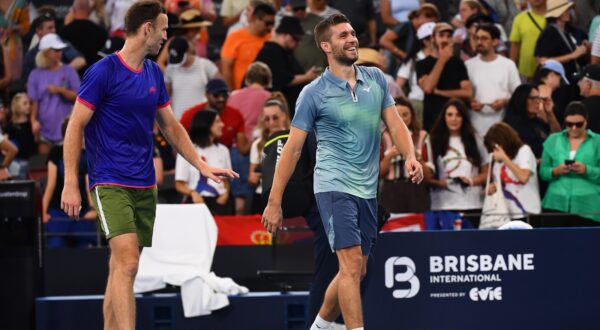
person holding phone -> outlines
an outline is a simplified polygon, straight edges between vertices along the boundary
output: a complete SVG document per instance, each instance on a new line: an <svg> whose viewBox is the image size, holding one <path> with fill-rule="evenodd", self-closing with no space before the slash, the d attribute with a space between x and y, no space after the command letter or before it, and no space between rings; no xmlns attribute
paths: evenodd
<svg viewBox="0 0 600 330"><path fill-rule="evenodd" d="M563 212L569 215L544 219L542 226L595 226L600 224L600 155L597 151L600 147L600 136L587 129L588 110L582 102L570 102L565 111L564 122L566 129L550 135L543 145L543 152L540 167L540 177L550 183L541 206L548 212Z"/></svg>
<svg viewBox="0 0 600 330"><path fill-rule="evenodd" d="M428 178L427 182L430 187L431 211L459 212L464 214L463 221L468 220L476 229L479 225L479 218L483 204L483 189L489 168L489 159L488 154L481 140L477 138L469 117L466 105L460 99L451 99L442 109L431 131L432 160L435 165L435 177Z"/></svg>

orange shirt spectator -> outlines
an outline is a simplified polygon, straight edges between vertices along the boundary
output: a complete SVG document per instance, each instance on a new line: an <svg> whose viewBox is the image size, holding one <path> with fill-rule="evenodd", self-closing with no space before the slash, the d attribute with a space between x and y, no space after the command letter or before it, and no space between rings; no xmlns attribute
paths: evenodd
<svg viewBox="0 0 600 330"><path fill-rule="evenodd" d="M233 60L232 78L233 86L229 86L233 89L240 89L242 84L243 79L247 69L251 63L253 63L258 53L263 46L265 42L271 38L271 34L266 34L263 36L257 36L250 33L247 28L242 28L230 34L226 39L221 51L221 57L224 58Z"/></svg>
<svg viewBox="0 0 600 330"><path fill-rule="evenodd" d="M276 12L273 6L267 3L260 3L254 9L249 19L249 25L229 34L226 38L221 51L221 72L230 89L240 89L247 69L254 60L265 42L271 38L271 30L275 23L275 16Z"/></svg>

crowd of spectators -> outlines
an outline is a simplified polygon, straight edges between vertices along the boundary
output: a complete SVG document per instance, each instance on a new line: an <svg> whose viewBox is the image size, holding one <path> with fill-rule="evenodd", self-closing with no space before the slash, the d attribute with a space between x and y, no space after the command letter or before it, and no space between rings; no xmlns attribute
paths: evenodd
<svg viewBox="0 0 600 330"><path fill-rule="evenodd" d="M390 91L396 98L398 113L412 133L416 152L425 169L425 184L418 186L408 182L401 157L382 128L380 202L392 212L459 212L476 228L485 196L502 188L513 220L543 213L568 213L559 220L537 219L535 225L594 225L600 223L600 83L600 2L557 0L445 0L164 0L169 19L168 39L156 59L162 69L175 116L190 134L199 154L211 165L237 170L241 179L216 184L201 177L169 147L159 130L155 129L155 161L159 188L165 175L173 175L179 203L206 203L215 215L261 213L261 159L270 135L288 128L300 90L327 69L323 54L314 41L313 29L321 19L339 11L351 19L360 45L358 64L380 67L386 75ZM0 8L5 19L1 22L0 105L0 179L27 178L31 170L29 160L42 157L48 171L44 207L44 221L60 215L57 209L60 188L62 128L70 113L85 69L121 48L124 41L124 13L135 0L75 0L67 14L48 6L35 7L31 2L14 2L14 6ZM487 171L492 171L493 183L486 188ZM93 218L92 210L84 209L82 216Z"/></svg>

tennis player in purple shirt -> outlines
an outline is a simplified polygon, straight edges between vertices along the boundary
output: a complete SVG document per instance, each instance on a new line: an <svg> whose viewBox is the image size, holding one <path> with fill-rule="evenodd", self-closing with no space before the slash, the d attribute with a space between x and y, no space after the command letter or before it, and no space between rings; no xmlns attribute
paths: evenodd
<svg viewBox="0 0 600 330"><path fill-rule="evenodd" d="M138 267L140 247L151 246L157 194L152 155L153 147L153 124L156 120L168 141L188 162L196 167L202 175L218 182L225 177L232 178L239 177L234 171L211 167L199 157L184 128L178 123L173 114L161 71L156 63L145 58L148 54L156 55L165 41L168 22L165 10L157 0L140 0L131 6L125 17L126 41L122 49L98 62L88 69L84 76L66 133L64 145L65 180L62 196L62 209L72 217L78 216L81 202L77 178L77 168L84 132L88 161L90 188L101 226L107 238L111 251L108 279L104 302L104 329L135 329L135 302L133 292L133 283Z"/></svg>

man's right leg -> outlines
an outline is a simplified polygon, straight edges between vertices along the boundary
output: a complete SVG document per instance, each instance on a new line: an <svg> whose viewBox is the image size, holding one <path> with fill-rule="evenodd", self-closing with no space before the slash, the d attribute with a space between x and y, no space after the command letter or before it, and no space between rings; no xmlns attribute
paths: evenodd
<svg viewBox="0 0 600 330"><path fill-rule="evenodd" d="M139 246L137 236L134 232L113 237L109 242L111 250L111 259L110 264L109 279L107 287L107 297L105 297L105 306L107 307L106 320L106 329L113 329L109 327L113 321L116 323L115 329L135 330L135 302L133 290L133 284L137 272L139 259Z"/></svg>
<svg viewBox="0 0 600 330"><path fill-rule="evenodd" d="M336 276L339 270L337 257L331 249L318 211L315 205L308 213L305 217L308 225L314 233L313 244L314 268L314 276L310 288L308 315L308 320L314 320L318 314L321 307L325 299L326 292L330 284Z"/></svg>

